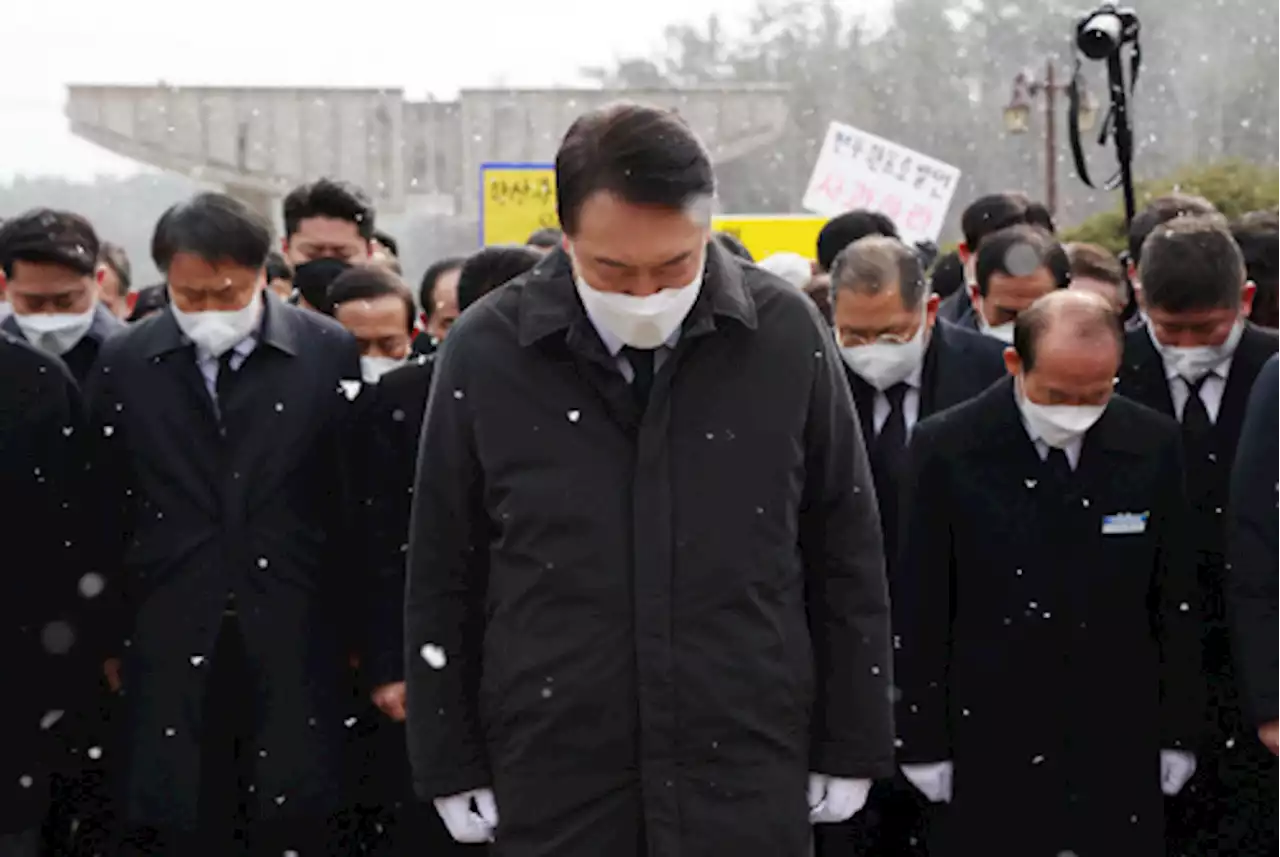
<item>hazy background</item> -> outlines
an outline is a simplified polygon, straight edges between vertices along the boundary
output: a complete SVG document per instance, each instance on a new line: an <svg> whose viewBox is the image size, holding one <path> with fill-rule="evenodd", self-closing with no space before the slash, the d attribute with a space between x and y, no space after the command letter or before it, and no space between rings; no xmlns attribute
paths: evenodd
<svg viewBox="0 0 1280 857"><path fill-rule="evenodd" d="M828 121L841 120L956 165L963 173L951 218L978 192L1019 188L1043 196L1043 118L1036 112L1029 135L1007 136L1000 117L1019 69L1040 73L1052 57L1062 80L1071 73L1073 23L1088 5L1050 0L1018 3L1001 0L652 0L621 6L596 0L364 0L354 3L223 0L196 9L157 0L64 0L55 4L6 4L4 70L0 80L0 217L39 204L73 208L94 220L103 236L127 245L143 282L155 277L145 251L157 214L193 188L184 178L149 171L70 135L62 111L67 83L399 87L410 98L451 98L460 88L484 87L693 85L726 81L786 83L792 86L790 126L779 144L725 166L720 175L724 211L795 212ZM1143 23L1144 66L1135 104L1138 178L1157 178L1185 165L1232 159L1271 164L1277 161L1278 68L1276 0L1161 0L1136 6ZM441 219L393 217L382 223L401 239L409 278L414 281L433 255L472 249L475 231ZM1092 193L1075 178L1065 138L1065 103L1059 115L1059 222L1069 224L1115 202L1114 195ZM1109 176L1114 161L1088 139L1094 178ZM1085 66L1093 94L1106 101L1099 63Z"/></svg>

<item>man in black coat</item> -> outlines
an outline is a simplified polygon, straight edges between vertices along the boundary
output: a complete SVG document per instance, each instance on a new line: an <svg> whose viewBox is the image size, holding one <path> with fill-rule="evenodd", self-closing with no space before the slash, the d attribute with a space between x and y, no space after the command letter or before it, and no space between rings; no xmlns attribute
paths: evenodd
<svg viewBox="0 0 1280 857"><path fill-rule="evenodd" d="M1236 662L1245 701L1245 709L1258 729L1259 738L1272 755L1277 755L1277 675L1280 670L1277 660L1277 568L1280 563L1280 552L1277 548L1277 472L1280 468L1277 401L1280 389L1280 357L1273 356L1259 375L1252 392L1242 431L1231 483L1228 582L1228 597L1236 647Z"/></svg>
<svg viewBox="0 0 1280 857"><path fill-rule="evenodd" d="M940 304L939 315L943 320L969 329L980 330L981 326L975 307L976 263L977 255L983 241L989 236L1011 226L1029 224L1031 203L1022 192L1003 192L982 196L969 205L962 214L961 225L963 238L956 249L964 269L964 287L945 298Z"/></svg>
<svg viewBox="0 0 1280 857"><path fill-rule="evenodd" d="M1140 271L1147 327L1128 333L1117 391L1181 422L1189 499L1191 504L1190 539L1198 563L1209 715L1199 749L1200 763L1196 778L1170 806L1170 845L1182 853L1208 855L1273 853L1276 839L1277 760L1256 741L1256 727L1242 711L1233 665L1224 583L1230 476L1250 391L1265 362L1278 350L1276 339L1247 322L1254 287L1246 281L1241 253L1221 218L1180 216L1156 227L1144 243Z"/></svg>
<svg viewBox="0 0 1280 857"><path fill-rule="evenodd" d="M872 236L856 241L836 257L832 272L834 324L873 473L886 546L897 544L899 492L907 442L913 427L925 418L974 397L1006 374L1001 343L937 319L938 297L929 293L917 253L895 238ZM819 855L924 853L927 801L903 778L876 784L866 811L845 824L827 826L816 831ZM885 558L891 577L895 557L890 549Z"/></svg>
<svg viewBox="0 0 1280 857"><path fill-rule="evenodd" d="M1200 718L1196 673L1181 666L1200 660L1194 570L1184 544L1185 516L1178 435L1173 422L1111 393L1121 354L1121 330L1108 305L1095 295L1063 291L1042 299L1020 315L1006 359L1011 376L975 399L922 422L912 436L899 561L891 581L898 687L899 760L913 780L952 804L930 852L960 855L991 853L1045 857L1069 853L1138 857L1164 854L1161 791L1177 791L1195 768L1190 748Z"/></svg>
<svg viewBox="0 0 1280 857"><path fill-rule="evenodd" d="M36 857L40 852L40 825L48 805L51 772L57 761L62 721L73 705L83 703L85 674L71 667L84 639L76 619L79 601L100 597L105 582L86 565L91 510L85 505L86 425L82 399L66 368L55 358L0 331L0 497L4 497L4 574L0 575L0 678L8 692L0 719L0 857Z"/></svg>
<svg viewBox="0 0 1280 857"><path fill-rule="evenodd" d="M73 213L38 208L6 221L0 228L0 295L12 305L13 312L0 323L0 330L27 341L64 361L78 383L83 383L90 373L103 342L125 326L99 299L99 288L106 269L98 264L99 242L89 221Z"/></svg>
<svg viewBox="0 0 1280 857"><path fill-rule="evenodd" d="M202 194L167 211L156 226L152 255L170 285L171 306L106 343L89 388L98 449L95 460L106 497L114 577L126 594L117 639L124 660L127 760L122 812L131 828L130 854L235 854L247 833L251 854L328 854L326 819L337 807L342 781L341 756L349 723L344 711L353 615L349 605L361 573L352 520L358 503L347 461L360 446L348 426L361 385L356 342L331 319L288 306L264 290L269 224L229 196Z"/></svg>
<svg viewBox="0 0 1280 857"><path fill-rule="evenodd" d="M585 115L572 125L557 156L557 204L569 247L469 309L454 327L438 363L424 427L412 519L406 615L410 752L418 793L435 804L456 838L493 840L496 855L807 855L811 822L844 821L862 806L872 778L892 773L890 645L879 523L869 469L834 341L805 297L786 283L736 259L708 238L714 178L707 153L677 115L624 103Z"/></svg>

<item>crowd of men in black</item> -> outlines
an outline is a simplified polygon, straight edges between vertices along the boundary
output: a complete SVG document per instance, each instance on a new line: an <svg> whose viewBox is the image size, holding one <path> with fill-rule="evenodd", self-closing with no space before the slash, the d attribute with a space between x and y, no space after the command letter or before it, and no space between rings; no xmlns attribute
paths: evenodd
<svg viewBox="0 0 1280 857"><path fill-rule="evenodd" d="M165 282L131 290L129 261L74 212L36 209L0 223L0 491L5 509L0 671L11 694L0 709L0 857L123 855L718 855L1264 855L1277 851L1277 213L1228 222L1204 198L1156 198L1131 224L1128 254L1057 242L1049 212L1017 192L983 196L964 210L959 250L934 261L877 212L850 211L823 228L812 269L761 259L707 225L715 183L704 148L676 115L624 104L580 117L557 155L558 229L431 265L415 299L362 191L324 178L287 195L278 252L268 222L229 196L205 192L172 207L157 222L150 252Z"/></svg>

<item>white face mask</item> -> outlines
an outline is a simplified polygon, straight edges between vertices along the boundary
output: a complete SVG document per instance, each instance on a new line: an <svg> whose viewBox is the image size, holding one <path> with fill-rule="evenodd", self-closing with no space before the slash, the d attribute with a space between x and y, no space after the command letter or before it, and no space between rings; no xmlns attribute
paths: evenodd
<svg viewBox="0 0 1280 857"><path fill-rule="evenodd" d="M1021 377L1019 377L1017 394L1018 406L1031 432L1050 447L1064 449L1083 437L1100 418L1105 410L1106 405L1043 405L1030 401L1023 390Z"/></svg>
<svg viewBox="0 0 1280 857"><path fill-rule="evenodd" d="M251 334L258 322L262 311L262 298L260 290L255 290L253 297L245 307L232 311L202 311L188 313L180 310L171 302L170 308L180 329L201 349L215 357L219 357Z"/></svg>
<svg viewBox="0 0 1280 857"><path fill-rule="evenodd" d="M378 356L361 356L360 361L363 382L370 384L378 383L382 376L405 364L405 360Z"/></svg>
<svg viewBox="0 0 1280 857"><path fill-rule="evenodd" d="M48 353L59 357L71 350L87 333L93 322L96 304L83 313L73 314L64 313L48 314L15 315L15 321L29 342Z"/></svg>
<svg viewBox="0 0 1280 857"><path fill-rule="evenodd" d="M1015 323L1011 321L995 326L990 325L983 314L979 311L978 316L981 332L985 335L995 339L1008 345L1013 345L1014 339Z"/></svg>
<svg viewBox="0 0 1280 857"><path fill-rule="evenodd" d="M654 349L663 345L682 324L699 296L705 268L705 255L699 265L697 275L687 286L663 289L651 295L642 297L596 290L589 285L575 269L575 286L586 311L593 322L609 331L629 346L640 349Z"/></svg>
<svg viewBox="0 0 1280 857"><path fill-rule="evenodd" d="M1171 346L1160 343L1149 320L1147 324L1149 335L1168 368L1188 381L1196 382L1220 365L1233 355L1241 339L1244 328L1244 322L1238 318L1226 340L1219 345L1183 346Z"/></svg>
<svg viewBox="0 0 1280 857"><path fill-rule="evenodd" d="M902 343L876 342L864 345L841 348L842 357L852 370L877 390L883 391L907 379L922 363L926 344L925 329L927 325L928 295L922 297L922 308L920 324L910 341Z"/></svg>

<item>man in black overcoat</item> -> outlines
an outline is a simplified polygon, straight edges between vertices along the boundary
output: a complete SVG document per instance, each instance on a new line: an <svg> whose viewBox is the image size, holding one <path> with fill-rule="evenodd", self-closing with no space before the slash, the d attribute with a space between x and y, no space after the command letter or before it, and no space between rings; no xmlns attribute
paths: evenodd
<svg viewBox="0 0 1280 857"><path fill-rule="evenodd" d="M969 399L1005 375L1002 345L997 341L937 319L938 297L929 293L917 252L892 237L870 236L854 242L837 256L832 270L834 325L872 467L886 546L897 544L899 490L908 438L919 421ZM845 824L817 829L817 852L823 857L868 853L887 855L924 853L927 799L902 776L875 785L866 810ZM894 557L890 550L885 564L892 576Z"/></svg>
<svg viewBox="0 0 1280 857"><path fill-rule="evenodd" d="M156 226L152 255L169 282L172 305L106 343L89 387L108 532L119 535L111 549L112 578L122 590L115 626L126 704L126 760L122 808L134 854L239 854L245 840L250 854L336 854L325 821L338 808L349 699L348 656L353 647L351 600L361 574L362 559L353 548L357 498L349 462L361 444L350 436L351 413L362 387L356 342L331 319L288 306L263 288L270 235L267 223L230 197L204 193L167 211Z"/></svg>
<svg viewBox="0 0 1280 857"><path fill-rule="evenodd" d="M666 855L804 857L812 823L846 820L863 805L872 779L892 773L890 644L880 531L870 473L835 343L807 299L790 285L726 253L709 235L713 179L708 154L677 115L624 103L587 114L571 127L557 157L557 201L568 247L473 306L456 322L437 364L423 432L411 525L406 627L410 754L419 796L433 800L456 839L492 842L495 855Z"/></svg>
<svg viewBox="0 0 1280 857"><path fill-rule="evenodd" d="M50 797L51 777L64 760L64 727L73 706L85 704L85 672L76 668L84 640L80 603L103 595L104 578L89 568L86 548L94 517L85 488L87 431L82 398L66 367L55 358L6 333L0 331L0 497L4 497L4 572L0 579L0 680L8 691L0 718L0 856L35 857L40 853L40 828Z"/></svg>
<svg viewBox="0 0 1280 857"><path fill-rule="evenodd" d="M1011 376L973 400L922 422L912 436L899 558L891 584L897 652L899 760L915 781L927 783L948 806L948 816L934 833L931 852L948 855L997 854L1044 857L1066 854L1154 857L1163 854L1162 791L1177 792L1195 768L1191 748L1200 714L1196 671L1183 665L1199 661L1196 584L1184 538L1186 517L1176 425L1112 392L1123 337L1116 317L1101 297L1062 290L1043 298L1017 317L1014 347L1005 353Z"/></svg>
<svg viewBox="0 0 1280 857"><path fill-rule="evenodd" d="M1179 216L1155 227L1143 243L1140 276L1147 325L1127 334L1124 360L1118 375L1118 392L1180 422L1191 516L1188 526L1200 584L1199 603L1203 616L1204 668L1209 697L1198 753L1200 761L1196 777L1169 806L1171 852L1195 855L1274 853L1277 837L1277 759L1256 740L1257 726L1243 710L1234 666L1226 601L1226 527L1230 508L1229 481L1250 392L1265 362L1277 352L1277 338L1247 322L1255 287L1247 281L1241 252L1221 218Z"/></svg>

